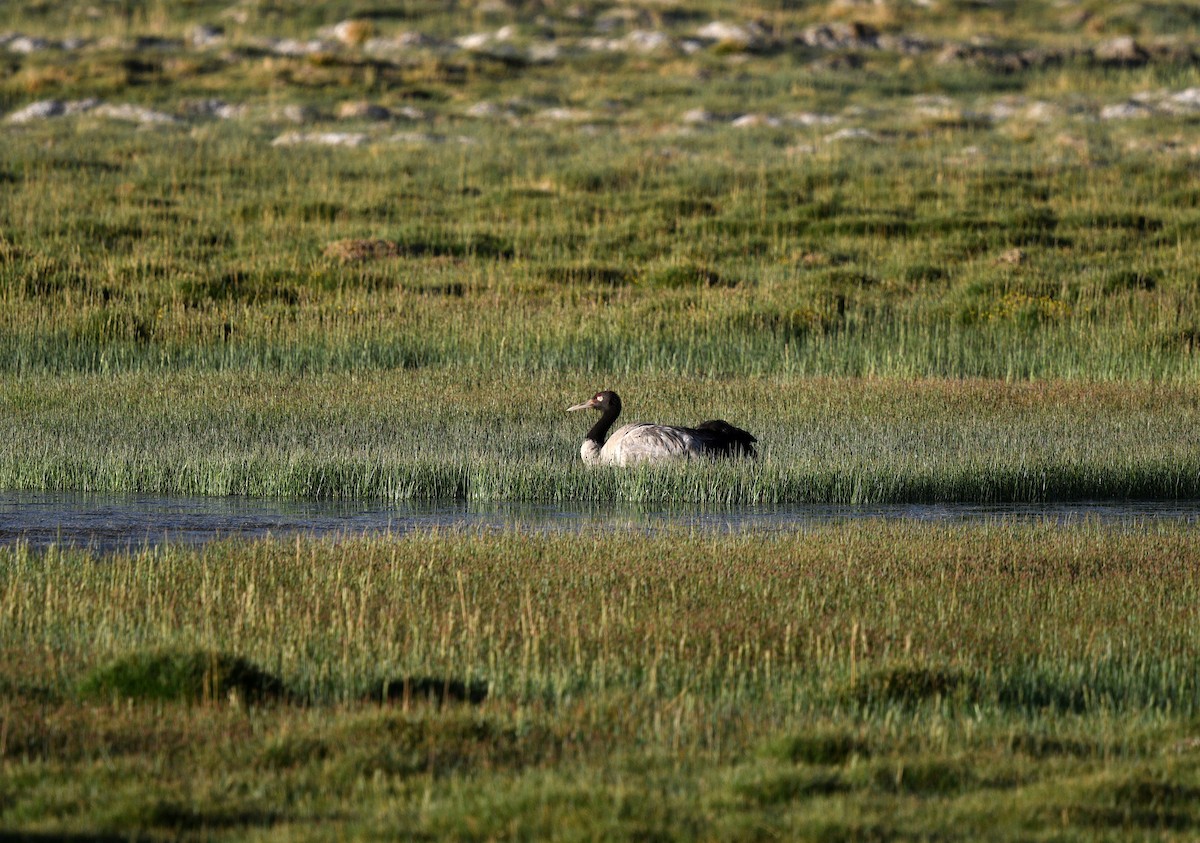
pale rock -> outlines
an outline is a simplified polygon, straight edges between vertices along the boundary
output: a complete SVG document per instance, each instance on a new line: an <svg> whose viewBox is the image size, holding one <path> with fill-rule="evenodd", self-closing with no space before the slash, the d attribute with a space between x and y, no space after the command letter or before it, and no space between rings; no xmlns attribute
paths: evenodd
<svg viewBox="0 0 1200 843"><path fill-rule="evenodd" d="M102 105L103 101L95 97L90 97L79 100L72 100L64 103L63 116L73 116L90 112Z"/></svg>
<svg viewBox="0 0 1200 843"><path fill-rule="evenodd" d="M66 110L63 102L58 100L42 100L30 104L7 115L6 122L22 124L54 117L62 116Z"/></svg>
<svg viewBox="0 0 1200 843"><path fill-rule="evenodd" d="M270 110L269 119L281 122L288 122L298 124L305 124L315 121L319 116L319 112L311 106L300 104L289 104Z"/></svg>
<svg viewBox="0 0 1200 843"><path fill-rule="evenodd" d="M485 49L492 42L493 38L492 33L482 32L461 36L455 39L455 43L462 49L470 51L477 51Z"/></svg>
<svg viewBox="0 0 1200 843"><path fill-rule="evenodd" d="M1100 111L1099 115L1101 120L1118 120L1144 118L1153 116L1155 110L1146 104L1132 101L1105 106Z"/></svg>
<svg viewBox="0 0 1200 843"><path fill-rule="evenodd" d="M10 40L6 45L8 50L15 53L26 55L47 50L52 46L51 42L45 39L31 36L18 35Z"/></svg>
<svg viewBox="0 0 1200 843"><path fill-rule="evenodd" d="M368 20L348 19L339 22L329 29L329 35L345 46L359 46L366 42L375 33L375 26Z"/></svg>
<svg viewBox="0 0 1200 843"><path fill-rule="evenodd" d="M777 118L770 115L758 113L750 113L738 117L731 121L731 126L738 128L773 128L781 125L781 121Z"/></svg>
<svg viewBox="0 0 1200 843"><path fill-rule="evenodd" d="M530 61L540 64L547 64L555 62L559 60L561 56L562 50L559 44L553 41L540 41L530 45L528 49L528 56Z"/></svg>
<svg viewBox="0 0 1200 843"><path fill-rule="evenodd" d="M718 118L715 114L702 108L695 108L684 113L681 118L683 123L693 125L709 123L713 122Z"/></svg>
<svg viewBox="0 0 1200 843"><path fill-rule="evenodd" d="M671 37L666 33L656 30L644 30L638 29L627 34L620 42L626 50L643 54L672 49L673 45Z"/></svg>
<svg viewBox="0 0 1200 843"><path fill-rule="evenodd" d="M754 24L748 24L744 26L722 21L713 21L696 30L696 35L700 38L712 42L734 44L744 47L748 47L758 43L763 34L761 28Z"/></svg>
<svg viewBox="0 0 1200 843"><path fill-rule="evenodd" d="M469 117L485 119L491 119L512 118L516 116L511 110L503 108L497 104L485 101L473 105L466 109L465 114Z"/></svg>
<svg viewBox="0 0 1200 843"><path fill-rule="evenodd" d="M593 115L589 112L585 110L559 107L543 109L537 115L540 119L558 122L582 122L593 119Z"/></svg>
<svg viewBox="0 0 1200 843"><path fill-rule="evenodd" d="M137 123L141 125L164 125L178 123L178 119L170 114L130 103L121 104L104 104L96 106L91 112L95 116L116 120Z"/></svg>
<svg viewBox="0 0 1200 843"><path fill-rule="evenodd" d="M301 40L287 38L289 39L269 39L263 44L267 49L279 55L291 57L302 57L331 51L332 45L328 42L318 39Z"/></svg>
<svg viewBox="0 0 1200 843"><path fill-rule="evenodd" d="M1093 48L1092 54L1095 59L1107 64L1130 65L1142 64L1148 60L1149 54L1130 36L1121 36L1104 42Z"/></svg>
<svg viewBox="0 0 1200 843"><path fill-rule="evenodd" d="M194 49L203 49L217 46L223 43L225 39L224 30L220 27L212 25L198 24L189 30L188 41Z"/></svg>
<svg viewBox="0 0 1200 843"><path fill-rule="evenodd" d="M367 136L363 133L315 132L287 132L275 138L272 142L272 146L289 146L305 144L339 147L356 147L361 146L367 142Z"/></svg>
<svg viewBox="0 0 1200 843"><path fill-rule="evenodd" d="M879 138L875 133L863 128L844 128L825 137L826 142L857 141L872 143L878 142Z"/></svg>
<svg viewBox="0 0 1200 843"><path fill-rule="evenodd" d="M1178 92L1169 96L1168 99L1169 106L1174 110L1183 112L1200 110L1200 87L1192 87Z"/></svg>
<svg viewBox="0 0 1200 843"><path fill-rule="evenodd" d="M784 120L791 125L806 127L833 125L841 119L834 115L806 112L794 112L785 116Z"/></svg>

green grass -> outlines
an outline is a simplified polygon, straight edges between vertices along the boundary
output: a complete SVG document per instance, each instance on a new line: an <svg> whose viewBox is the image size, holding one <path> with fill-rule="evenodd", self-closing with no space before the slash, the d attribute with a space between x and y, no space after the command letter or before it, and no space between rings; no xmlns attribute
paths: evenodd
<svg viewBox="0 0 1200 843"><path fill-rule="evenodd" d="M1200 215L1193 107L1200 20L1189 3L732 3L716 0L653 4L250 3L5 3L5 29L56 42L49 50L0 49L0 112L50 99L144 106L178 118L145 126L102 110L0 127L0 488L361 499L708 505L1199 498L1200 266L1192 241ZM151 839L791 839L1190 840L1199 826L1197 547L1192 527L919 526L868 522L786 535L438 534L322 542L287 540L96 557L82 551L0 548L0 827L16 835ZM759 436L759 462L588 472L577 459L585 421L562 410L601 388L620 390L630 418L687 424L721 416ZM713 19L762 27L757 43L684 44ZM636 31L665 33L674 46L644 53L593 48ZM272 144L295 132L359 132L357 148ZM1123 65L1095 51L1116 36L1133 36L1146 54ZM364 101L394 111L391 121L338 118L342 105ZM857 46L812 47L816 24L860 35ZM312 55L281 55L268 38L326 39ZM461 50L451 39L510 26L508 41ZM223 44L191 48L196 24L220 25ZM321 30L351 17L361 22L347 45ZM374 255L352 260L348 239L387 240ZM1104 109L1134 100L1144 116L1113 120ZM205 116L218 99L234 116Z"/></svg>
<svg viewBox="0 0 1200 843"><path fill-rule="evenodd" d="M702 463L631 470L588 469L577 454L589 422L564 408L612 382L580 373L564 379L531 375L520 382L444 372L400 372L289 376L243 373L122 374L0 378L0 487L164 494L411 500L530 501L743 504L1056 501L1091 499L1174 499L1200 496L1200 460L1195 449L1200 397L1194 385L1071 384L764 378L686 381L660 376L631 376L619 381L630 418L695 425L702 418L723 417L754 432L760 439L760 460L721 464Z"/></svg>
<svg viewBox="0 0 1200 843"><path fill-rule="evenodd" d="M0 713L7 784L0 815L7 829L240 839L244 837L367 838L396 834L462 838L578 836L752 839L767 834L803 839L915 836L1084 839L1143 834L1187 839L1197 828L1196 688L1200 649L1190 616L1198 594L1195 530L874 524L825 527L792 536L588 533L581 535L410 535L402 539L211 545L202 551L167 548L102 559L80 552L0 550L0 621L6 633ZM487 687L470 701L368 696L383 675ZM222 665L289 689L279 702L211 691ZM163 677L182 677L183 692L162 694Z"/></svg>
<svg viewBox="0 0 1200 843"><path fill-rule="evenodd" d="M14 372L237 370L303 372L482 367L510 378L527 371L672 372L692 377L737 374L1194 381L1196 374L1197 261L1187 243L1198 216L1187 111L1138 120L1092 120L1102 106L1144 93L1159 98L1200 85L1194 66L1159 55L1142 67L1104 68L1078 58L1013 74L937 59L936 50L905 59L888 50L864 52L858 69L829 66L807 51L626 55L571 53L551 64L514 66L468 54L414 52L371 61L355 46L321 57L262 57L248 47L256 36L316 25L312 10L282 5L226 32L239 48L209 67L167 52L144 57L129 43L16 58L0 88L13 107L50 96L142 102L185 118L178 124L146 129L89 115L6 127L0 215L0 368ZM270 115L284 104L309 106L318 117L302 130L362 130L371 142L358 150L271 146L272 139L295 126ZM424 119L379 125L335 120L337 104L355 99L421 109ZM348 264L322 256L326 245L348 237L382 237L397 243L398 257ZM998 27L985 11L881 23L885 33L919 26L929 37L954 38L957 26ZM205 14L134 5L133 31L176 33ZM1041 6L1019 15L1015 45L1059 49L1046 16L1060 14ZM727 117L754 112L781 118L806 111L831 115L835 123L735 129ZM413 6L398 19L377 19L380 35L437 30L449 20ZM712 16L742 17L715 7L679 9L658 24L682 38ZM244 119L188 118L187 103L215 96L250 109ZM822 17L815 9L776 13L775 32L793 34ZM518 123L466 116L478 102L512 106ZM538 118L552 106L590 112L584 126ZM1093 9L1087 44L1124 30ZM681 117L697 106L726 116L725 122L688 128ZM504 18L458 16L458 32L498 26ZM576 40L593 31L596 8L560 33ZM448 139L442 143L393 143L388 138L407 130ZM830 140L839 129L867 129L875 141ZM48 8L27 21L30 32L56 23ZM128 78L139 62L157 67L147 78ZM1158 8L1139 19L1152 38ZM1014 247L1025 253L1019 264L1001 260ZM1016 117L986 117L1004 103ZM332 24L340 9L321 7Z"/></svg>

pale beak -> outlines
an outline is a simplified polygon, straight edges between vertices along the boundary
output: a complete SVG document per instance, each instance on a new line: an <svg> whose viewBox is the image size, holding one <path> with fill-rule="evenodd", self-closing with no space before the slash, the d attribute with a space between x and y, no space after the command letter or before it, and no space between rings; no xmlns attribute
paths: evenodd
<svg viewBox="0 0 1200 843"><path fill-rule="evenodd" d="M582 410L595 408L596 405L593 398L587 401L570 407L565 411L569 412Z"/></svg>

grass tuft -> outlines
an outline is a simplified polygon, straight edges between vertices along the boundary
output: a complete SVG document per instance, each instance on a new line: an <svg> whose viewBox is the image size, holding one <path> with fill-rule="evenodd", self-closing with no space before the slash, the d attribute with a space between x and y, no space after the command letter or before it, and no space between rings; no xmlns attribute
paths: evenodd
<svg viewBox="0 0 1200 843"><path fill-rule="evenodd" d="M223 653L192 650L176 651L135 652L90 671L79 684L79 694L88 698L146 701L179 701L197 703L217 702L235 696L247 702L268 702L287 698L288 693L281 680L243 658Z"/></svg>

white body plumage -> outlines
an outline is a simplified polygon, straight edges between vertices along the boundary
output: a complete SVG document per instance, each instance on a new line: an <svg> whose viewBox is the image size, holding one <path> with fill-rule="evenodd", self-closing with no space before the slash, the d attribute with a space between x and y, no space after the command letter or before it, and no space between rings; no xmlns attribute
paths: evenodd
<svg viewBox="0 0 1200 843"><path fill-rule="evenodd" d="M591 439L586 439L581 447L581 455L585 463L623 466L651 462L707 456L707 452L700 441L684 429L651 423L635 423L623 426L614 432L602 445Z"/></svg>

